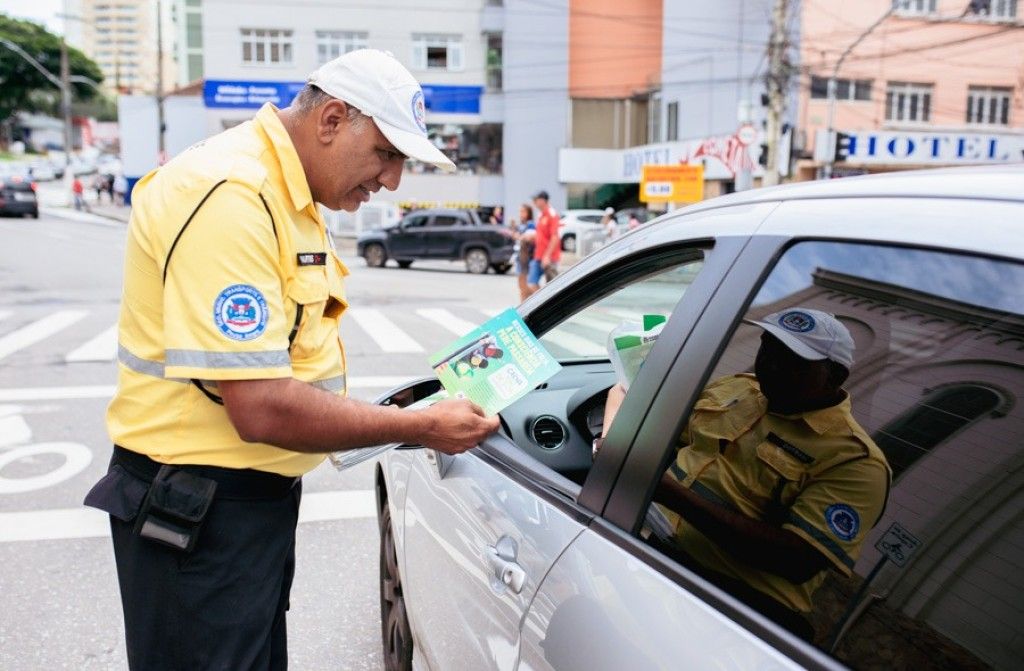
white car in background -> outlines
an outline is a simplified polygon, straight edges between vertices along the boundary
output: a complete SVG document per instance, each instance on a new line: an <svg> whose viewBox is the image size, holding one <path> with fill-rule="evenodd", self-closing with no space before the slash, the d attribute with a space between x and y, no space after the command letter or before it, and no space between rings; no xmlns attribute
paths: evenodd
<svg viewBox="0 0 1024 671"><path fill-rule="evenodd" d="M560 235L562 250L574 253L580 248L579 244L588 234L597 235L593 232L602 230L601 222L605 212L600 209L569 209L562 215L560 225Z"/></svg>

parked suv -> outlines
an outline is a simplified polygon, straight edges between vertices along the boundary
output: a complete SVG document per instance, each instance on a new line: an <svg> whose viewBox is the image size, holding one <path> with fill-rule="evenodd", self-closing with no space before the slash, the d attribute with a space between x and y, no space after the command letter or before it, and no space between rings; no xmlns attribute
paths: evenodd
<svg viewBox="0 0 1024 671"><path fill-rule="evenodd" d="M425 259L464 260L469 273L484 274L490 268L500 275L508 271L514 243L511 232L501 226L482 222L474 210L430 209L410 212L395 226L365 233L357 237L357 253L364 258L369 267L383 267L388 259L394 259L401 268L408 268L414 260Z"/></svg>

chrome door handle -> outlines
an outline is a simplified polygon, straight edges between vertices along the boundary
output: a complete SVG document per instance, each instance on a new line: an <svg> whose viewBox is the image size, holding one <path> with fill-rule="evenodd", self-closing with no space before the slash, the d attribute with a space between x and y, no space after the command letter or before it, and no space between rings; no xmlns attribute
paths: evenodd
<svg viewBox="0 0 1024 671"><path fill-rule="evenodd" d="M517 544L510 536L504 536L498 540L495 546L487 546L486 551L487 560L492 573L491 586L494 591L500 593L507 589L519 595L524 585L526 578L525 570L517 562Z"/></svg>

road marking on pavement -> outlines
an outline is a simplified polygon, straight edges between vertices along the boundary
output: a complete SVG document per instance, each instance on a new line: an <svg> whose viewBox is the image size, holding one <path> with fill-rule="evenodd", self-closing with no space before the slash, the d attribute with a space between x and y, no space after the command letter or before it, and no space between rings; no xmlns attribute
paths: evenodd
<svg viewBox="0 0 1024 671"><path fill-rule="evenodd" d="M0 542L57 540L64 539L109 537L109 514L93 508L80 507L34 511L0 513ZM303 495L299 513L299 523L371 518L376 515L375 500L373 490L357 490L309 493Z"/></svg>
<svg viewBox="0 0 1024 671"><path fill-rule="evenodd" d="M42 454L58 454L64 456L64 461L56 468L48 472L38 475L20 478L8 478L0 475L0 494L22 493L52 486L71 478L86 468L92 460L92 452L85 446L77 443L63 442L47 442L16 447L0 453L0 470L17 460Z"/></svg>
<svg viewBox="0 0 1024 671"><path fill-rule="evenodd" d="M27 325L8 334L0 339L0 360L12 353L46 338L64 329L87 316L88 312L79 310L63 310L51 314L37 321Z"/></svg>
<svg viewBox="0 0 1024 671"><path fill-rule="evenodd" d="M12 312L8 310L0 310L0 320L6 319L8 317L12 314Z"/></svg>
<svg viewBox="0 0 1024 671"><path fill-rule="evenodd" d="M438 308L425 308L414 311L420 316L439 325L458 336L464 336L478 326L478 324L459 318L447 310Z"/></svg>
<svg viewBox="0 0 1024 671"><path fill-rule="evenodd" d="M20 402L49 400L110 399L116 391L116 385L93 385L87 386L17 388L0 389L0 402ZM416 379L423 378L422 374L415 375L383 376L365 376L348 378L347 385L349 389L388 389L404 385Z"/></svg>
<svg viewBox="0 0 1024 671"><path fill-rule="evenodd" d="M545 333L545 341L580 356L607 356L606 348L602 345L585 338L563 331Z"/></svg>
<svg viewBox="0 0 1024 671"><path fill-rule="evenodd" d="M116 357L117 349L117 323L110 327L66 355L66 362L111 361Z"/></svg>
<svg viewBox="0 0 1024 671"><path fill-rule="evenodd" d="M356 322L378 345L384 352L403 353L423 352L423 348L412 338L400 329L380 311L375 309L358 309L347 311Z"/></svg>

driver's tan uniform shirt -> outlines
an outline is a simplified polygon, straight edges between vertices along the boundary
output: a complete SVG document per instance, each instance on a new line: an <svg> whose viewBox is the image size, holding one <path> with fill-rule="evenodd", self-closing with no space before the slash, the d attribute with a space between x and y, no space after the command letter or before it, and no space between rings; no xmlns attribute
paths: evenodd
<svg viewBox="0 0 1024 671"><path fill-rule="evenodd" d="M345 358L337 327L346 305L342 280L348 272L335 254L323 220L312 198L299 157L273 106L268 104L251 120L191 148L142 179L135 188L127 242L124 287L118 333L119 386L106 414L109 433L116 444L164 463L246 468L298 477L321 463L324 455L300 453L241 440L223 406L209 399L203 389L216 397L218 380L295 378L332 393L345 394Z"/></svg>
<svg viewBox="0 0 1024 671"><path fill-rule="evenodd" d="M850 575L866 535L881 516L887 498L891 473L884 455L851 415L849 396L836 406L789 416L770 413L754 375L744 374L722 378L708 385L695 406L674 463L669 468L671 476L700 495L751 518L777 524L805 539L845 575ZM683 519L673 514L669 515L677 523L674 542L701 565L741 581L796 611L810 612L813 592L823 583L825 571L798 585L780 576L756 569L723 549Z"/></svg>

